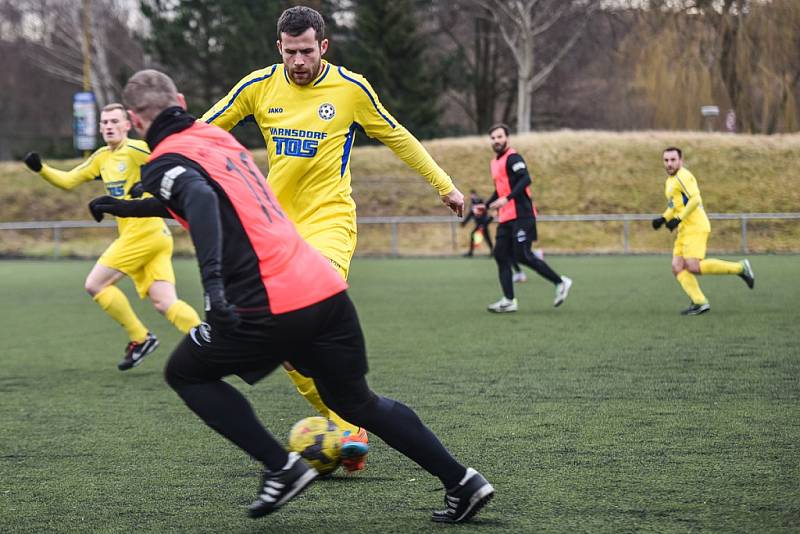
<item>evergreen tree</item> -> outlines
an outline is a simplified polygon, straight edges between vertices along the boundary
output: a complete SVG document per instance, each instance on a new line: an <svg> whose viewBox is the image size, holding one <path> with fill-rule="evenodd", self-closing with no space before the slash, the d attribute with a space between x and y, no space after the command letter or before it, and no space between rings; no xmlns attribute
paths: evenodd
<svg viewBox="0 0 800 534"><path fill-rule="evenodd" d="M172 76L180 90L186 94L191 112L201 113L225 94L240 79L248 73L280 61L275 43L277 20L286 3L278 0L178 0L141 0L141 8L150 25L150 30L143 40L155 63Z"/></svg>
<svg viewBox="0 0 800 534"><path fill-rule="evenodd" d="M418 0L396 0L389 2L378 0L363 0L356 5L352 52L347 54L347 67L366 76L389 111L417 137L428 138L436 136L439 130L438 122L440 111L437 102L440 90L440 84L429 63L426 53L427 37L422 31L419 13L423 13L425 9Z"/></svg>

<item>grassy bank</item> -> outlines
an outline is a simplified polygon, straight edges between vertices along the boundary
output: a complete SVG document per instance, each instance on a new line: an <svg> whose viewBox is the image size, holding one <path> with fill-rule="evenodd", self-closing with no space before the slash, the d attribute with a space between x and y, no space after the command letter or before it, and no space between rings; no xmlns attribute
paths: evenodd
<svg viewBox="0 0 800 534"><path fill-rule="evenodd" d="M513 146L526 158L534 176L534 197L542 214L653 213L663 210L663 172L660 161L661 148L676 144L684 149L686 165L698 178L707 212L775 212L800 211L798 168L800 161L800 135L756 136L675 132L646 132L626 133L561 131L512 137ZM356 147L352 158L353 188L360 216L405 215L442 215L446 213L430 186L385 147ZM73 192L63 193L31 175L19 163L0 163L0 221L72 219L87 219L86 202L103 192L99 184L87 184ZM485 137L434 140L425 144L436 160L452 175L464 193L473 188L486 196L493 190L487 167L492 154ZM621 250L622 223L542 223L539 238L545 249L569 252L604 252ZM402 227L399 239L404 254L452 254L466 247L468 228L458 230L454 245L450 225ZM761 252L800 251L800 222L773 222L753 223L748 229L749 249ZM2 233L0 253L47 254L53 252L49 232ZM631 225L631 250L642 252L669 251L672 237L665 232L653 233L646 222ZM102 249L113 232L100 236L84 231L67 231L62 249L66 254L93 255ZM360 228L359 253L381 254L390 251L390 228L381 226ZM740 232L737 221L714 223L711 250L737 250ZM78 160L51 162L62 169L77 164ZM262 168L266 166L264 150L255 153ZM188 241L179 238L178 250L188 251Z"/></svg>

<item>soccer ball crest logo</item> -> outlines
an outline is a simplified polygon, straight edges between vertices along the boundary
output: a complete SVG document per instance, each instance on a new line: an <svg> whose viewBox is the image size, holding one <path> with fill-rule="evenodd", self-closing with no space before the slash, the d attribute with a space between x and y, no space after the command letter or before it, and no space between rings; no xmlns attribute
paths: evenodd
<svg viewBox="0 0 800 534"><path fill-rule="evenodd" d="M319 116L324 120L330 120L334 117L336 112L335 108L332 104L328 103L324 103L319 106L318 112Z"/></svg>
<svg viewBox="0 0 800 534"><path fill-rule="evenodd" d="M316 416L303 419L297 422L290 431L288 447L290 451L298 452L307 463L314 467L322 476L331 473L339 466L341 459L341 451L343 432L331 421L323 417Z"/></svg>

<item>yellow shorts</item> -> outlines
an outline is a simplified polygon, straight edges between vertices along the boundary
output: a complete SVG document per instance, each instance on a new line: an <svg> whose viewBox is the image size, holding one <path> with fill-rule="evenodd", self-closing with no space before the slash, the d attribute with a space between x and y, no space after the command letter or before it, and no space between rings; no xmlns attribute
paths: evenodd
<svg viewBox="0 0 800 534"><path fill-rule="evenodd" d="M685 233L679 232L674 243L673 253L673 257L693 258L704 259L706 254L706 250L709 232L693 232Z"/></svg>
<svg viewBox="0 0 800 534"><path fill-rule="evenodd" d="M140 298L146 297L150 287L154 281L165 281L175 284L175 277L172 264L173 239L168 230L165 228L151 234L131 237L120 236L109 246L99 259L98 263L115 270L121 271L132 279Z"/></svg>
<svg viewBox="0 0 800 534"><path fill-rule="evenodd" d="M309 228L298 227L298 232L307 242L329 260L331 264L344 279L348 277L350 265L356 247L357 237L356 232L341 226L336 226Z"/></svg>

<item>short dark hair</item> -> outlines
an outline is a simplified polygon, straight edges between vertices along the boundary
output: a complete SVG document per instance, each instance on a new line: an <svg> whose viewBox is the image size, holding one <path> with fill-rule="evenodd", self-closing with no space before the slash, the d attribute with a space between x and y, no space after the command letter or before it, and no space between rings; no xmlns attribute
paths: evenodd
<svg viewBox="0 0 800 534"><path fill-rule="evenodd" d="M682 158L682 153L681 149L673 146L672 146L665 148L662 152L662 154L673 151L678 153L679 158L683 159Z"/></svg>
<svg viewBox="0 0 800 534"><path fill-rule="evenodd" d="M180 105L178 99L178 91L172 79L168 75L156 70L148 69L139 71L130 77L123 90L123 101L127 108L149 120L154 119L160 112L169 107Z"/></svg>
<svg viewBox="0 0 800 534"><path fill-rule="evenodd" d="M502 123L496 123L489 128L488 132L489 136L493 132L498 129L502 129L507 137L509 133L509 128L506 124Z"/></svg>
<svg viewBox="0 0 800 534"><path fill-rule="evenodd" d="M300 35L310 28L314 28L317 41L321 41L325 36L325 23L321 14L317 11L309 7L303 6L294 6L284 11L278 19L277 28L278 40L282 39L280 34L285 33L295 37Z"/></svg>

